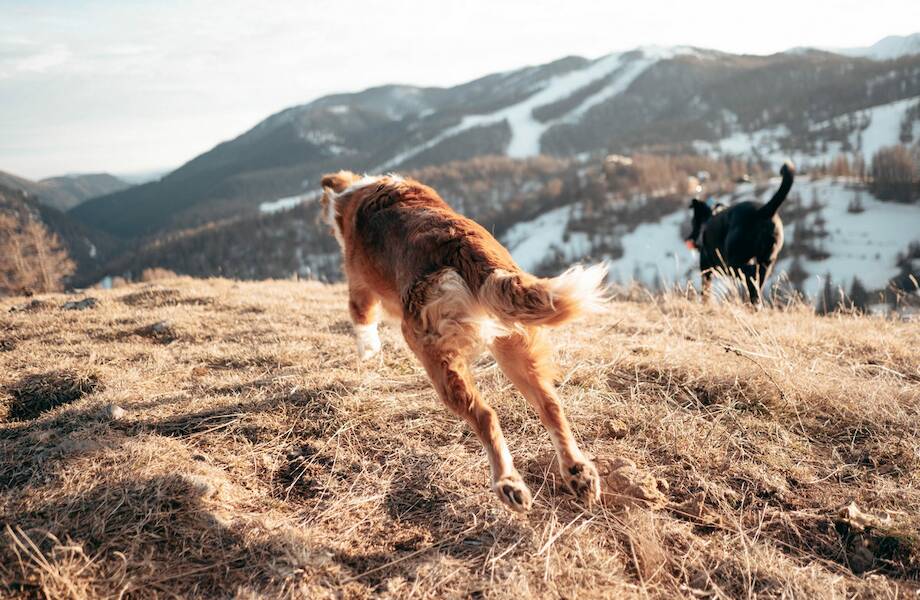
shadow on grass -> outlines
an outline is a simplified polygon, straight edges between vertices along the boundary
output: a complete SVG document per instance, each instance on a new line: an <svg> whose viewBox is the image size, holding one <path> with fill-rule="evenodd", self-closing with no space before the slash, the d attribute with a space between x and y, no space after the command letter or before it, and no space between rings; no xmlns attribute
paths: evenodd
<svg viewBox="0 0 920 600"><path fill-rule="evenodd" d="M26 510L15 511L0 520L0 581L0 589L18 593L29 592L53 596L55 591L46 588L56 580L42 575L46 564L64 566L57 571L64 577L69 573L91 587L88 595L100 597L132 592L147 595L179 593L207 597L233 597L243 587L278 593L305 564L295 564L291 538L253 533L244 526L229 522L213 513L208 498L216 492L207 485L181 475L166 475L106 484ZM328 552L327 548L297 548L299 557Z"/></svg>

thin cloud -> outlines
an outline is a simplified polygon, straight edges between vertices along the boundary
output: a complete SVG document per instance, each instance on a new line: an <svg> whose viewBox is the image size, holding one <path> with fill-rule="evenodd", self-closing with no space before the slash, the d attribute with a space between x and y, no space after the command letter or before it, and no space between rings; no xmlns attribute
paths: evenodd
<svg viewBox="0 0 920 600"><path fill-rule="evenodd" d="M914 0L878 0L874 3L777 0L755 14L734 2L651 0L641 7L610 2L529 0L448 2L356 0L278 1L263 6L240 0L165 0L153 3L94 0L78 3L54 0L31 4L0 1L0 132L0 169L37 177L63 172L136 170L179 164L250 127L273 112L330 93L355 90L386 83L448 86L488 74L576 54L591 57L646 44L703 46L732 52L771 53L795 46L865 46L886 35L904 33L904 24L920 23L920 4Z"/></svg>

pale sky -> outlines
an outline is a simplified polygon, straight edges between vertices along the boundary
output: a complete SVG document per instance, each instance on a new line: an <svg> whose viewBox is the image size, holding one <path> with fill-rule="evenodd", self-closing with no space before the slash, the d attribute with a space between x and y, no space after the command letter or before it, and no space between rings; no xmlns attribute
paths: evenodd
<svg viewBox="0 0 920 600"><path fill-rule="evenodd" d="M906 35L920 29L920 0L767 0L762 2L662 0L623 2L592 0L470 0L457 2L437 0L336 0L243 2L238 0L22 0L0 0L0 170L32 178L77 172L135 172L177 166L220 142L237 136L273 112L334 92L353 91L387 83L449 86L491 73L546 62L568 55L597 56L642 45L691 45L733 52L767 54L798 46L852 47L870 45L886 35Z"/></svg>

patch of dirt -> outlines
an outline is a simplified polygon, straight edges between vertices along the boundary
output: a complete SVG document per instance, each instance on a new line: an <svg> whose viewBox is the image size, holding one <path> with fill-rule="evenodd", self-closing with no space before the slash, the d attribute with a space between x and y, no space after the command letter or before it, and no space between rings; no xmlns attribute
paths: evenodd
<svg viewBox="0 0 920 600"><path fill-rule="evenodd" d="M37 299L34 299L24 304L14 306L9 309L10 313L21 312L35 312L43 310L48 310L54 307L50 302Z"/></svg>
<svg viewBox="0 0 920 600"><path fill-rule="evenodd" d="M128 294L119 298L121 302L129 306L145 308L153 308L163 306L188 305L208 305L213 304L213 299L206 297L183 297L179 290L171 288L151 288Z"/></svg>
<svg viewBox="0 0 920 600"><path fill-rule="evenodd" d="M62 310L82 310L97 308L100 304L99 300L93 297L88 297L83 299L65 302L61 307Z"/></svg>
<svg viewBox="0 0 920 600"><path fill-rule="evenodd" d="M141 327L133 331L134 334L151 340L157 343L164 344L168 344L173 342L178 339L179 335L173 326L167 321L160 321L150 325Z"/></svg>
<svg viewBox="0 0 920 600"><path fill-rule="evenodd" d="M920 557L917 546L920 542L916 533L912 535L898 530L890 516L886 514L882 516L865 512L858 507L854 501L838 510L833 528L840 537L839 551L829 558L843 563L856 574L861 574L871 570L885 572L892 575L906 574L911 578L920 577Z"/></svg>
<svg viewBox="0 0 920 600"><path fill-rule="evenodd" d="M267 354L258 354L253 356L248 356L234 357L228 356L215 358L208 360L206 364L208 369L225 370L237 370L249 368L268 368L266 369L293 366L293 362L275 355Z"/></svg>
<svg viewBox="0 0 920 600"><path fill-rule="evenodd" d="M308 441L298 449L288 453L286 463L276 474L276 489L282 498L313 499L325 493L337 494L346 489L349 479L359 470L358 466L340 456L332 456L322 447L321 443Z"/></svg>
<svg viewBox="0 0 920 600"><path fill-rule="evenodd" d="M70 371L52 371L44 373L28 375L17 382L6 387L4 391L11 396L7 416L8 420L21 421L31 420L58 406L71 403L86 395L101 391L104 387L97 375Z"/></svg>
<svg viewBox="0 0 920 600"><path fill-rule="evenodd" d="M139 291L122 296L119 300L123 303L129 306L149 308L173 303L180 297L180 293L177 289L164 288L159 289L143 289Z"/></svg>

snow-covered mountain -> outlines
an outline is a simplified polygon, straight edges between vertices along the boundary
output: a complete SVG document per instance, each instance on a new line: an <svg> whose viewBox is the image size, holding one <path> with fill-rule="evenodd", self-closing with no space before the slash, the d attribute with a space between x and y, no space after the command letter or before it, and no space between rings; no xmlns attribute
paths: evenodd
<svg viewBox="0 0 920 600"><path fill-rule="evenodd" d="M889 60L911 55L920 54L920 32L904 36L888 36L868 47L863 47L839 49L827 48L828 51L851 56L865 57L875 60Z"/></svg>
<svg viewBox="0 0 920 600"><path fill-rule="evenodd" d="M770 159L791 154L821 160L836 150L869 152L873 148L913 136L920 103L920 55L903 57L896 61L875 61L814 50L765 56L739 56L705 49L644 47L591 60L572 56L546 64L491 75L451 88L430 88L396 85L325 97L277 113L233 140L225 142L158 180L89 201L72 211L75 217L124 238L167 231L257 212L260 206L289 206L289 199L313 192L320 174L342 168L360 171L405 170L492 154L521 158L540 154L569 157L650 150L685 152L697 149L713 154L737 152L749 157Z"/></svg>

